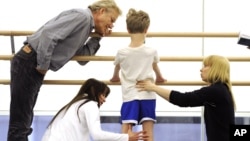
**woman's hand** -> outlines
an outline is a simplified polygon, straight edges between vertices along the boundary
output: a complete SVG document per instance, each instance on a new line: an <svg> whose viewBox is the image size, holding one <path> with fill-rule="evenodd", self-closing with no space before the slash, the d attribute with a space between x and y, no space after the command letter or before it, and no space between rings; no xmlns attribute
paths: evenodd
<svg viewBox="0 0 250 141"><path fill-rule="evenodd" d="M165 99L169 101L171 92L173 90L162 88L163 87L159 87L155 84L148 80L144 80L142 81L138 81L136 85L136 88L138 88L138 91L153 91L155 92L160 96Z"/></svg>
<svg viewBox="0 0 250 141"><path fill-rule="evenodd" d="M130 130L128 130L129 140L130 141L146 140L148 139L148 135L146 135L146 131L133 132Z"/></svg>
<svg viewBox="0 0 250 141"><path fill-rule="evenodd" d="M136 85L136 89L137 87L139 90L140 91L153 91L156 86L156 85L149 80L144 80L142 81L138 81Z"/></svg>

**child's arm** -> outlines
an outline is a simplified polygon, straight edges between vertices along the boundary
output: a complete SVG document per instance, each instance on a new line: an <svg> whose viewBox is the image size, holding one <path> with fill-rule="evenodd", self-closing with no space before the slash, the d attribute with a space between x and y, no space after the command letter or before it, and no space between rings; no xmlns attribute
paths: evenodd
<svg viewBox="0 0 250 141"><path fill-rule="evenodd" d="M120 64L116 64L118 65L115 65L113 76L110 80L112 82L119 82L120 81L119 74L120 68Z"/></svg>
<svg viewBox="0 0 250 141"><path fill-rule="evenodd" d="M157 63L153 63L153 69L155 73L156 77L156 82L161 82L168 81L164 79L161 73Z"/></svg>

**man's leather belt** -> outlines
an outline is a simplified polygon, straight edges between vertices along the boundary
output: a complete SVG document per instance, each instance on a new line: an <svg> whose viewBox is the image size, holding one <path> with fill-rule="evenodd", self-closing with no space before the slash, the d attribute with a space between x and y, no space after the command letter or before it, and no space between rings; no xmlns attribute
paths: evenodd
<svg viewBox="0 0 250 141"><path fill-rule="evenodd" d="M33 49L32 48L29 44L27 44L23 46L22 50L26 53L31 53Z"/></svg>

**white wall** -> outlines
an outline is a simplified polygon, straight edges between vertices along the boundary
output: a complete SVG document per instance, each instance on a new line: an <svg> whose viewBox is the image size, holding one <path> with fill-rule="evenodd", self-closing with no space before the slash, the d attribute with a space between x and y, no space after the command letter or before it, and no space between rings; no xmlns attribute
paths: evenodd
<svg viewBox="0 0 250 141"><path fill-rule="evenodd" d="M126 32L125 20L126 14L129 8L141 9L147 11L151 17L151 23L149 32L238 32L247 29L250 21L249 16L250 10L249 8L250 0L148 0L115 0L123 11L123 15L118 18L114 28L114 32ZM63 10L74 8L85 8L94 0L35 0L10 0L1 2L0 9L0 30L18 30L33 31L37 29L48 20L56 15ZM218 54L226 56L249 56L250 51L243 46L237 45L237 38L207 38L203 40L202 38L165 38L148 38L146 41L147 45L157 49L160 56L200 56L214 54ZM93 77L102 80L109 80L113 72L113 62L91 62L83 67L72 61L57 72L49 72L44 79L71 79L84 80ZM41 89L35 109L36 114L52 114L69 101L77 92L80 86L43 85ZM164 75L169 81L200 80L200 76L199 71L201 66L201 62L159 62L160 68ZM129 38L106 37L101 40L102 46L96 55L110 56L114 56L119 48L127 46ZM157 106L157 111L159 115L177 114L186 115L200 114L200 108L182 108L172 105L158 97ZM112 91L106 102L101 108L103 114L110 114L119 115L121 100L121 93L120 86L111 86ZM243 113L250 116L247 96L248 97L250 93L250 86L234 86L233 89L238 107L237 114ZM232 81L250 81L250 76L248 74L250 71L249 62L231 62L231 75ZM9 104L9 85L0 85L0 114L8 114ZM11 53L9 37L0 36L0 55ZM0 79L9 79L9 61L4 61L0 60ZM183 91L188 91L201 87L199 86L163 86ZM25 37L15 37L16 51L20 48ZM184 111L199 111L195 113L187 113Z"/></svg>

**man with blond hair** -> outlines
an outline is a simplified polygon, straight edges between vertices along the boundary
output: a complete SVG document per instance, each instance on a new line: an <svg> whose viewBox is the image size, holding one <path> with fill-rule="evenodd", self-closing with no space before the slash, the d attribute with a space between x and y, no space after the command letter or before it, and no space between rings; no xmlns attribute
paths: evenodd
<svg viewBox="0 0 250 141"><path fill-rule="evenodd" d="M45 75L48 70L56 71L63 67L74 55L95 55L100 46L99 42L102 36L105 36L110 34L115 22L122 12L115 2L114 0L99 0L90 5L85 9L73 9L61 12L59 15L50 20L39 29L35 33L28 37L20 51L16 53L11 62L11 92L10 115L8 135L8 141L28 141L28 137L32 132L31 126L33 119L33 109L36 103L38 93L43 82ZM89 38L90 33L94 32L93 31L101 36ZM84 65L89 61L78 61L79 64Z"/></svg>

